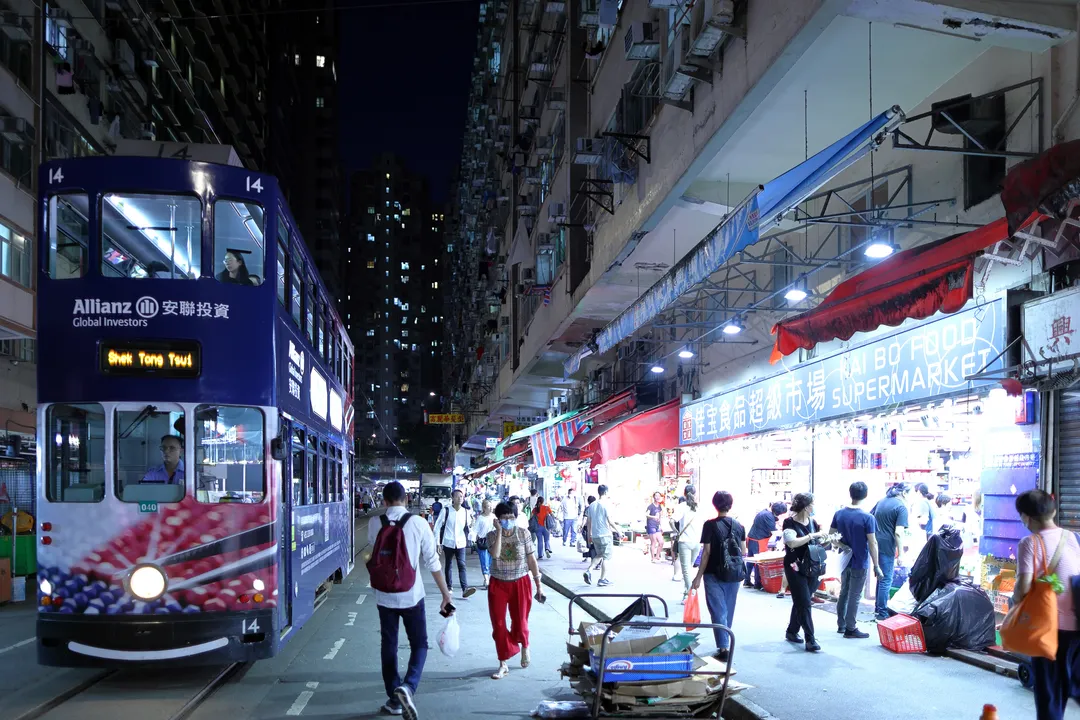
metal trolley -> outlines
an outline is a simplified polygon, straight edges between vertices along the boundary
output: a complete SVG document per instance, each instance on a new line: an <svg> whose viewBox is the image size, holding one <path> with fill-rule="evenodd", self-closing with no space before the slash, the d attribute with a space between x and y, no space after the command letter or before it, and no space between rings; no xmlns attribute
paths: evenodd
<svg viewBox="0 0 1080 720"><path fill-rule="evenodd" d="M721 624L707 623L688 624L684 622L643 622L622 621L611 623L609 630L602 637L599 655L599 667L596 671L596 690L591 709L591 719L596 720L601 717L627 717L642 718L642 713L626 714L603 711L602 700L609 631L629 627L659 627L684 628L688 630L719 630L730 638L728 658L724 672L691 672L695 676L723 676L722 686L716 698L695 716L721 717L725 703L735 646L735 636L731 629ZM662 597L652 594L621 594L585 593L572 596L569 602L568 615L568 635L574 635L573 609L583 598L631 598L638 599L651 611L650 599L659 600L663 607L664 617L668 617L668 604ZM659 679L671 675L682 675L684 671L660 670L638 670L641 674L657 675ZM658 710L657 718L664 714Z"/></svg>

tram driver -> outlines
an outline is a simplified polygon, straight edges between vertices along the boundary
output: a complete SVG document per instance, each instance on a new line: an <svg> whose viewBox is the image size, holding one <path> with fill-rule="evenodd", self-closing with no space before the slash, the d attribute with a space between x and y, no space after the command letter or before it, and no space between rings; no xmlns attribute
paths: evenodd
<svg viewBox="0 0 1080 720"><path fill-rule="evenodd" d="M162 437L160 443L160 450L163 461L162 465L148 469L139 484L184 484L185 472L183 458L184 442L182 437L176 435L168 434Z"/></svg>

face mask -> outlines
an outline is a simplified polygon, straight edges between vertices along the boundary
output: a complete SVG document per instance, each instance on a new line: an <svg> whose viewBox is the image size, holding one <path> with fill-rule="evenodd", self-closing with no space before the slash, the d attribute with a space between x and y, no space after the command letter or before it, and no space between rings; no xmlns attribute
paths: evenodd
<svg viewBox="0 0 1080 720"><path fill-rule="evenodd" d="M512 519L504 519L499 521L501 526L504 530L512 530L515 524Z"/></svg>

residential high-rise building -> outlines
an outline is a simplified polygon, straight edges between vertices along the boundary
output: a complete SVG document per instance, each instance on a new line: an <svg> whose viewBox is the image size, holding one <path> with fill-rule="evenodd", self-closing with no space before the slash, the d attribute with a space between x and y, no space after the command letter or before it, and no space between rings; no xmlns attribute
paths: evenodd
<svg viewBox="0 0 1080 720"><path fill-rule="evenodd" d="M441 380L441 360L444 320L442 312L444 254L443 227L446 209L433 206L426 181L410 173L396 156L383 155L367 170L352 175L349 219L343 268L346 282L342 313L356 349L357 433L363 454L398 452L410 458L425 420L425 411L438 411Z"/></svg>

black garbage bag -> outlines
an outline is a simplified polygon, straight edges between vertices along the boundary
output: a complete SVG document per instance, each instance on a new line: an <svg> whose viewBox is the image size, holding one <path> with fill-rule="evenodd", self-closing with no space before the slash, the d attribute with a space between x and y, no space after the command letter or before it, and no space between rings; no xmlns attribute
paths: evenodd
<svg viewBox="0 0 1080 720"><path fill-rule="evenodd" d="M939 654L950 648L955 648L980 651L995 644L995 615L993 603L985 591L967 581L952 580L932 593L928 599L916 607L912 614L921 621L928 652Z"/></svg>
<svg viewBox="0 0 1080 720"><path fill-rule="evenodd" d="M632 603L624 610L617 615L611 618L610 624L630 621L634 617L642 616L651 617L656 617L656 613L653 612L649 598L641 597Z"/></svg>
<svg viewBox="0 0 1080 720"><path fill-rule="evenodd" d="M960 531L952 527L946 527L930 537L913 566L909 578L909 585L913 596L918 604L923 602L935 591L959 575L959 567L963 552L963 541Z"/></svg>

